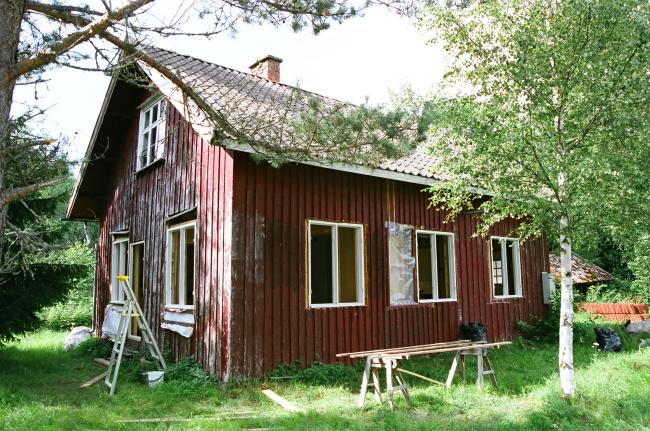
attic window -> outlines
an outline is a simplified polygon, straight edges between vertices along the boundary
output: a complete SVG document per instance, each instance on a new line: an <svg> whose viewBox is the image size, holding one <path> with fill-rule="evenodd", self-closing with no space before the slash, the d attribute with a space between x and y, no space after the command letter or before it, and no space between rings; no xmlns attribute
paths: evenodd
<svg viewBox="0 0 650 431"><path fill-rule="evenodd" d="M138 151L138 170L143 169L162 157L164 154L164 148L166 113L167 101L160 96L155 96L144 104L141 109L140 116L139 138Z"/></svg>

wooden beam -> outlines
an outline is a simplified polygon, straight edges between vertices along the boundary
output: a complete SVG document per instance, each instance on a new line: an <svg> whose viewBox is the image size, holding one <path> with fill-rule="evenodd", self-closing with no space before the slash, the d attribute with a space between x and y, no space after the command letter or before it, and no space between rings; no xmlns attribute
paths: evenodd
<svg viewBox="0 0 650 431"><path fill-rule="evenodd" d="M444 385L444 383L419 374L412 371L407 370L400 368L396 368L396 370L401 372L430 382L436 384L440 385Z"/></svg>
<svg viewBox="0 0 650 431"><path fill-rule="evenodd" d="M460 345L468 345L472 343L470 340L458 340L460 341L438 343L423 345L410 346L397 348L392 348L373 350L356 352L344 353L337 354L336 357L347 357L354 358L370 356L386 352L399 352L413 350L418 350L426 348L447 347L455 346Z"/></svg>
<svg viewBox="0 0 650 431"><path fill-rule="evenodd" d="M95 377L88 381L80 385L80 388L86 388L91 386L101 381L108 373L108 371L104 371L104 372Z"/></svg>

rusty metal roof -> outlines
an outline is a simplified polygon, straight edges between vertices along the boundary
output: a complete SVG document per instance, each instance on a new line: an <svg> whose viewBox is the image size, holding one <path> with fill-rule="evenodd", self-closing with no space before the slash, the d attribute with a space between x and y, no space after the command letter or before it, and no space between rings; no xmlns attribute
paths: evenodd
<svg viewBox="0 0 650 431"><path fill-rule="evenodd" d="M613 280L614 276L598 266L588 261L577 254L573 253L572 256L572 279L574 284L590 284ZM549 252L550 270L554 278L558 283L561 282L561 267L560 256Z"/></svg>
<svg viewBox="0 0 650 431"><path fill-rule="evenodd" d="M292 132L291 125L284 121L287 117L294 117L307 110L310 99L317 99L325 106L332 106L343 102L292 86L271 81L252 74L232 69L189 56L158 48L151 47L146 49L151 57L179 75L184 83L188 85L217 111L223 114L228 123L243 129L255 130L254 138L276 142L290 140ZM425 179L440 179L434 173L436 159L430 154L427 148L422 145L413 152L399 159L387 160L375 167L388 171L415 176ZM198 118L191 118L195 123ZM327 161L327 155L323 158Z"/></svg>

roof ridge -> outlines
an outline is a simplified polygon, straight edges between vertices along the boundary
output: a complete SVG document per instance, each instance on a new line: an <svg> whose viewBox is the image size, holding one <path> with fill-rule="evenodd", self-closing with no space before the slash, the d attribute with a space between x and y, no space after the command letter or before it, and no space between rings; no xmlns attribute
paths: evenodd
<svg viewBox="0 0 650 431"><path fill-rule="evenodd" d="M308 90L292 85L279 82L274 82L265 78L260 77L252 73L246 72L216 63L194 56L151 45L145 45L146 48L162 51L194 60L224 69L239 74L256 79L257 80L264 84L271 84L271 86L278 86L311 94L320 98L335 102L352 106L357 106L356 104L339 100L313 91Z"/></svg>

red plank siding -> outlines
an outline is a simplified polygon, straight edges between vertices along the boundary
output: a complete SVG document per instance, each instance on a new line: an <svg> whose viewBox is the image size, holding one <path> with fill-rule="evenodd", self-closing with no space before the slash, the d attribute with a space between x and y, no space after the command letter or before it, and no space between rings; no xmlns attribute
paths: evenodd
<svg viewBox="0 0 650 431"><path fill-rule="evenodd" d="M306 364L316 361L333 362L338 352L457 340L459 324L474 321L484 322L492 339L508 339L513 337L515 320L544 314L540 272L547 269L546 248L541 238L521 244L523 298L496 299L492 298L489 259L489 243L486 238L473 237L478 221L478 213L468 213L447 224L445 212L429 208L427 198L421 186L303 165L288 165L278 169L256 163L245 153L234 154L233 243L238 252L233 252L232 299L230 362L234 376L258 375L280 364L297 361ZM457 274L457 301L397 306L389 305L387 239L385 223L389 220L425 229L454 233ZM363 223L366 270L366 306L312 309L307 307L306 238L306 219ZM516 225L512 220L493 227L490 234L507 236L512 233Z"/></svg>
<svg viewBox="0 0 650 431"><path fill-rule="evenodd" d="M232 184L232 152L213 146L202 140L175 109L170 106L167 115L167 141L165 145L165 160L136 174L139 113L137 108L149 95L146 91L122 83L117 86L109 106L120 106L124 113L118 126L125 131L123 139L111 141L106 157L112 165L112 176L106 179L104 210L99 214L100 226L96 280L97 291L95 328L101 328L105 307L110 301L111 231L128 230L130 242L144 241L145 265L143 281L144 312L158 340L171 350L175 359L192 354L207 369L213 373L224 375L222 355L227 355L227 326L230 292L230 255ZM197 236L195 296L195 333L188 339L159 327L164 307L166 221L171 215L197 207ZM97 139L108 139L109 130L103 126Z"/></svg>

